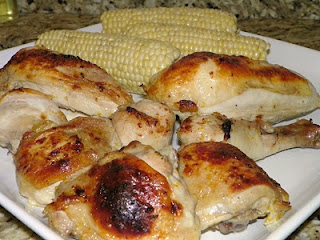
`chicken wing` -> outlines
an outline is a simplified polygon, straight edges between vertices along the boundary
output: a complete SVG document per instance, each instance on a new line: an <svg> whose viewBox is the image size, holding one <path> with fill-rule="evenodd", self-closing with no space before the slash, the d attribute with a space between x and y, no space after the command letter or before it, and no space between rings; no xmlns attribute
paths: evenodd
<svg viewBox="0 0 320 240"><path fill-rule="evenodd" d="M63 125L51 127L50 123L40 125L38 128L24 134L20 145L14 157L16 168L17 181L21 195L27 197L30 203L36 205L44 205L50 203L54 198L55 188L64 180L72 175L81 173L85 169L95 163L106 153L120 148L121 144L109 119L100 119L89 117L78 117Z"/></svg>
<svg viewBox="0 0 320 240"><path fill-rule="evenodd" d="M131 143L120 151L109 153L88 171L75 178L70 179L59 186L56 200L45 208L51 226L64 236L75 236L81 239L99 240L106 239L177 239L181 240L186 239L191 240L200 238L199 221L194 211L195 203L183 184L176 176L175 170L170 165L167 158L154 151L150 146L143 145L135 141ZM163 164L168 168L163 168Z"/></svg>
<svg viewBox="0 0 320 240"><path fill-rule="evenodd" d="M263 120L268 122L275 123L284 120L292 119L312 111L320 106L320 98L313 85L309 81L295 73L285 68L262 61L252 60L246 57L221 55L205 52L200 52L189 55L179 60L153 77L150 86L145 87L149 99L165 103L183 119L194 114L210 114L214 112L218 112L225 115L229 118L239 118L247 120L254 120L258 115Z"/></svg>
<svg viewBox="0 0 320 240"><path fill-rule="evenodd" d="M294 123L288 125L275 127L259 119L252 121L234 119L230 119L218 113L214 113L209 115L191 116L184 120L177 132L178 137L182 144L188 144L196 142L213 141L217 142L222 141L235 146L245 153L246 155L255 160L259 160L276 153L287 149L296 148L320 148L320 126L312 123L312 120L300 120Z"/></svg>
<svg viewBox="0 0 320 240"><path fill-rule="evenodd" d="M111 116L112 122L124 146L128 145L132 141L137 140L142 143L152 146L154 149L158 150L170 144L172 139L175 120L176 119L175 115L166 105L146 99L144 99L138 102L121 108Z"/></svg>
<svg viewBox="0 0 320 240"><path fill-rule="evenodd" d="M213 226L218 229L223 233L227 233L236 231L240 231L246 228L248 223L262 217L266 217L265 222L266 225L273 224L282 217L284 213L290 209L289 197L287 193L273 180L253 161L237 148L229 144L221 142L204 142L202 143L192 143L181 148L178 153L179 163L179 171L188 188L197 201L196 212L200 219L200 222L203 230Z"/></svg>
<svg viewBox="0 0 320 240"><path fill-rule="evenodd" d="M133 103L132 97L129 93L119 86L109 74L97 66L74 56L60 54L46 49L33 47L19 50L4 67L0 72L0 91L23 87L37 90L51 97L60 107L77 111L90 115L103 116L107 117L117 110L118 105Z"/></svg>
<svg viewBox="0 0 320 240"><path fill-rule="evenodd" d="M31 130L34 126L43 122L49 120L59 125L67 122L65 115L60 110L56 104L45 95L39 92L29 89L16 89L18 90L13 90L6 93L0 98L0 146L8 148L10 152L15 153L25 132Z"/></svg>

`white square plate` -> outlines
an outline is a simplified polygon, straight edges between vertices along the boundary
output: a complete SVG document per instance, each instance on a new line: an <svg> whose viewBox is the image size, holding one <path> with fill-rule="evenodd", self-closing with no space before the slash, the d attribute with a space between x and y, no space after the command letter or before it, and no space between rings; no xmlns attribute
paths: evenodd
<svg viewBox="0 0 320 240"><path fill-rule="evenodd" d="M207 232L202 236L202 240L216 239L227 240L238 239L236 240L247 239L284 239L289 235L315 211L320 205L320 190L319 186L320 178L320 150L302 149L293 149L274 155L257 163L289 193L292 209L286 213L279 223L278 226L272 229L267 229L263 224L263 220L259 220L251 225L243 232L223 235L218 232ZM49 240L57 240L61 238L50 229L47 224L47 220L41 215L42 209L38 208L33 208L26 205L26 200L22 198L19 194L15 178L15 170L11 156L7 155L7 150L0 148L0 204L43 238ZM268 57L270 63L278 64L295 71L301 74L311 81L320 93L320 52L269 38L260 37L271 43L271 51ZM4 66L11 57L21 48L34 45L32 43L1 51L0 52L0 68ZM320 111L318 110L304 118L312 118L316 124L320 124ZM81 30L96 32L101 31L101 24L97 24ZM242 33L246 35L253 35L246 33Z"/></svg>

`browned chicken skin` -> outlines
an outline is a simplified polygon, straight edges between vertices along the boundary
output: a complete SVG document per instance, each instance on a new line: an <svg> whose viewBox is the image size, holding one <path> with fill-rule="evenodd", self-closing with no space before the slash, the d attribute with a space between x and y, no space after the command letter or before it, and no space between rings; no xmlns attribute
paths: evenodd
<svg viewBox="0 0 320 240"><path fill-rule="evenodd" d="M45 208L49 218L50 224L64 236L74 235L81 239L99 240L106 239L200 239L200 230L197 219L194 213L194 204L193 200L186 190L183 184L171 174L170 170L166 169L168 174L163 175L155 168L150 165L153 161L166 162L165 157L157 153L148 146L144 146L137 142L132 142L129 147L117 152L109 153L88 171L71 180L64 182L57 191L57 199ZM144 160L128 152L142 153Z"/></svg>
<svg viewBox="0 0 320 240"><path fill-rule="evenodd" d="M107 117L117 110L117 107L124 104L128 104L133 102L132 97L128 92L119 86L109 74L97 66L74 56L60 54L46 49L33 47L22 49L16 53L0 72L0 92L22 87L37 90L49 96L61 107L91 115L103 116Z"/></svg>
<svg viewBox="0 0 320 240"><path fill-rule="evenodd" d="M105 153L118 149L121 145L110 120L106 119L97 119L89 117L79 117L63 125L51 127L51 123L40 125L38 128L24 134L22 141L14 157L17 173L17 177L20 193L24 196L28 198L30 203L35 204L43 205L51 202L54 196L54 188L62 181L81 170L97 162Z"/></svg>
<svg viewBox="0 0 320 240"><path fill-rule="evenodd" d="M217 228L224 233L243 230L252 221L261 217L266 217L265 223L266 225L274 223L282 217L284 213L290 209L289 197L287 193L272 179L256 163L237 148L229 144L221 142L205 142L201 143L192 143L181 148L178 153L179 161L179 171L188 188L197 200L196 212L200 219L201 226L203 230L213 226Z"/></svg>
<svg viewBox="0 0 320 240"><path fill-rule="evenodd" d="M312 111L320 106L320 98L311 82L299 75L283 67L270 64L264 61L257 61L244 57L223 55L206 52L197 52L182 58L167 68L155 75L152 80L150 86L146 86L147 98L164 103L165 103L183 119L191 115L198 114L210 114L214 112L219 112L230 118L240 118L248 120L253 120L259 115L264 121L274 123L298 117Z"/></svg>
<svg viewBox="0 0 320 240"><path fill-rule="evenodd" d="M184 58L154 77L156 81L146 88L148 99L134 103L130 94L115 83L110 75L95 65L75 57L56 53L40 48L21 49L0 72L0 92L27 87L43 93L62 108L88 115L102 116L106 118L79 117L67 123L63 115L59 125L50 121L31 129L34 124L30 124L14 157L19 188L22 195L28 198L30 203L44 206L51 226L65 237L74 236L85 240L120 239L199 239L201 231L212 227L226 233L243 230L249 223L259 218L266 218L265 225L276 223L290 207L288 194L251 159L258 160L280 151L295 147L306 147L319 148L319 126L305 119L286 126L274 127L267 122L277 122L312 111L319 106L319 97L311 83L302 77L281 67L262 62L257 62L241 57L232 57L207 53L199 53ZM178 135L183 147L178 150L179 174L176 168L177 162L164 154L167 150L176 153L172 148L162 149L170 146L175 118L173 111L183 119ZM205 115L221 109L229 117L216 113ZM0 137L0 145L9 146L8 140L3 144ZM253 101L257 96L261 96L257 102ZM248 120L239 120L235 118L243 117Z"/></svg>
<svg viewBox="0 0 320 240"><path fill-rule="evenodd" d="M298 147L303 148L320 148L320 126L314 123L310 120L300 120L294 123L287 125L275 127L259 119L254 121L250 121L235 119L230 119L225 116L218 113L212 113L214 114L207 115L191 116L184 120L177 132L178 137L182 144L187 144L195 142L214 141L218 142L221 141L231 144L237 147L252 159L259 160L276 153L284 150Z"/></svg>

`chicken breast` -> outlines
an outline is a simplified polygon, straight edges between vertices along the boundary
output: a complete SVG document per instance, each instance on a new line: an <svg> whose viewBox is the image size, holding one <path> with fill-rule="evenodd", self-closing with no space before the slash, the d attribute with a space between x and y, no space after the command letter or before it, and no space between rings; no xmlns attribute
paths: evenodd
<svg viewBox="0 0 320 240"><path fill-rule="evenodd" d="M159 150L164 147L170 144L172 139L174 125L176 118L175 114L165 105L160 103L145 99L121 108L111 116L112 122L118 134L123 145L126 146L132 141L136 140L144 144L152 146L155 150Z"/></svg>
<svg viewBox="0 0 320 240"><path fill-rule="evenodd" d="M225 116L218 113L214 113L209 115L191 116L184 120L177 132L178 138L182 144L188 144L197 142L214 141L218 142L222 141L235 146L245 153L249 157L254 160L259 160L281 151L293 148L311 148L320 149L320 126L311 122L313 120L300 120L294 123L287 125L275 127L259 119L252 121L234 119L230 119Z"/></svg>
<svg viewBox="0 0 320 240"><path fill-rule="evenodd" d="M128 92L119 86L109 74L97 66L74 56L61 54L41 48L32 47L19 50L4 67L0 72L0 91L23 87L37 90L51 97L60 107L77 111L90 115L103 116L107 117L117 110L117 107L123 104L128 104L133 102L132 97Z"/></svg>
<svg viewBox="0 0 320 240"><path fill-rule="evenodd" d="M16 168L17 181L21 195L27 198L32 205L44 205L50 203L54 199L56 187L63 181L72 175L81 173L85 169L97 162L105 153L118 149L121 145L110 120L108 119L100 119L89 117L78 117L63 125L52 127L50 123L44 124L33 130L24 134L20 145L14 157Z"/></svg>
<svg viewBox="0 0 320 240"><path fill-rule="evenodd" d="M173 110L183 119L190 115L199 114L210 114L214 112L218 112L225 115L229 118L240 118L252 121L258 116L264 121L274 123L294 118L305 114L319 107L320 103L320 98L314 87L308 80L297 74L280 66L270 64L264 61L256 61L245 57L221 55L207 52L199 52L187 56L179 60L153 77L150 86L145 87L148 98L167 104Z"/></svg>
<svg viewBox="0 0 320 240"><path fill-rule="evenodd" d="M68 122L65 116L54 102L45 95L37 91L29 89L17 89L5 93L0 99L0 147L8 148L11 153L15 153L25 132L31 130L34 126L39 125L48 119L58 125Z"/></svg>
<svg viewBox="0 0 320 240"><path fill-rule="evenodd" d="M265 224L268 225L275 223L290 209L289 196L281 186L268 176L256 163L237 148L229 144L221 142L205 142L201 143L192 143L181 148L178 153L179 163L179 171L189 190L197 200L196 212L199 217L203 231L211 226L225 233L240 231L246 228L247 224L259 218L265 217Z"/></svg>
<svg viewBox="0 0 320 240"><path fill-rule="evenodd" d="M85 240L120 239L186 239L191 240L200 238L200 231L198 219L194 212L195 202L182 183L176 176L175 170L171 167L167 158L154 151L150 146L143 145L137 142L132 142L129 146L124 148L120 151L109 153L88 171L73 179L70 179L59 186L56 200L45 208L51 226L59 232L63 237L72 236ZM163 169L162 164L169 167Z"/></svg>

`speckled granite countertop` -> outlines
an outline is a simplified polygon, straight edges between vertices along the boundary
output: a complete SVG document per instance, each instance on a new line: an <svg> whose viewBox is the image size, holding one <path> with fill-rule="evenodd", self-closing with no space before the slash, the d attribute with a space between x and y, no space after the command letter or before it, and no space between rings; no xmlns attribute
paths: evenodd
<svg viewBox="0 0 320 240"><path fill-rule="evenodd" d="M0 24L0 50L33 41L41 33L48 30L65 28L70 29L75 29L94 24L99 22L99 16L90 14L81 15L66 13L21 13L20 17L12 21ZM256 18L254 19L239 19L238 25L241 30L259 34L300 45L320 51L320 20L314 19L290 19L286 18L278 19L270 19ZM25 239L41 239L21 224L21 223L5 210L0 207L0 239L20 240ZM320 239L320 223L317 212L304 224L298 229L295 235L291 235L289 239ZM306 235L306 230L310 230L310 234Z"/></svg>
<svg viewBox="0 0 320 240"><path fill-rule="evenodd" d="M40 33L52 29L59 29L64 28L71 29L75 29L94 24L99 22L99 16L93 15L81 15L65 13L54 14L38 13L32 13L30 14L23 14L18 19L0 24L0 50L29 42L35 40ZM306 19L239 19L238 24L239 28L244 31L251 32L300 45L318 50L320 50L320 20Z"/></svg>

